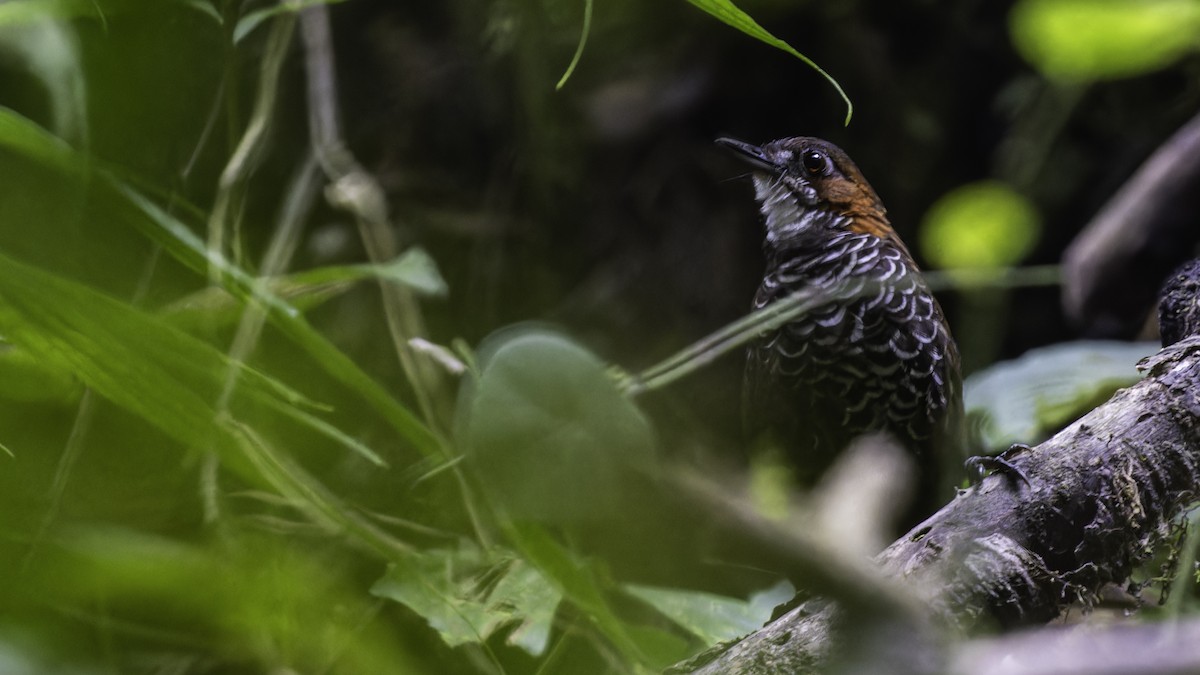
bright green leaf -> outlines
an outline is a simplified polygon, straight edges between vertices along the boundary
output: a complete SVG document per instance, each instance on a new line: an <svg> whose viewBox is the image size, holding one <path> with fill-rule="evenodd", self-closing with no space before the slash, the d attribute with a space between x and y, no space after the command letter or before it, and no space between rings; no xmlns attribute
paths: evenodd
<svg viewBox="0 0 1200 675"><path fill-rule="evenodd" d="M457 550L440 549L416 552L393 563L385 576L371 588L372 594L402 603L426 619L449 646L483 642L499 630L508 630L507 642L520 647L534 656L543 654L548 643L553 617L562 595L535 568L516 558L495 553L486 557L478 547L465 544Z"/></svg>
<svg viewBox="0 0 1200 675"><path fill-rule="evenodd" d="M580 38L577 44L576 50L567 68L556 85L556 90L561 90L570 78L581 59L591 30L591 26L594 0L584 0L584 15Z"/></svg>
<svg viewBox="0 0 1200 675"><path fill-rule="evenodd" d="M1016 264L1028 254L1037 240L1040 228L1039 219L1032 206L1019 194L1000 182L983 181L962 186L946 194L930 208L921 226L920 239L923 254L934 266L951 269L995 269Z"/></svg>
<svg viewBox="0 0 1200 675"><path fill-rule="evenodd" d="M1048 76L1068 80L1092 80L1132 76L1161 68L1200 46L1200 3L1195 0L1023 0L1012 11L1010 25L1014 43L1022 56Z"/></svg>
<svg viewBox="0 0 1200 675"><path fill-rule="evenodd" d="M786 42L774 36L729 0L688 0L690 3L728 25L771 46L789 53L817 71L833 86L846 104L847 110L844 122L848 126L853 112L853 106L850 100L838 82L808 57L799 52Z"/></svg>
<svg viewBox="0 0 1200 675"><path fill-rule="evenodd" d="M560 544L541 527L533 524L508 523L504 530L509 539L528 561L537 566L547 580L551 583L592 622L595 627L631 662L638 663L660 670L686 656L686 643L677 639L671 639L663 631L633 625L621 620L607 599L607 593L612 584L599 574L600 567L585 560Z"/></svg>
<svg viewBox="0 0 1200 675"><path fill-rule="evenodd" d="M730 640L753 632L767 623L776 607L792 599L796 590L790 583L783 581L744 600L695 591L632 585L626 586L627 591L646 602L698 637L704 644L711 645Z"/></svg>

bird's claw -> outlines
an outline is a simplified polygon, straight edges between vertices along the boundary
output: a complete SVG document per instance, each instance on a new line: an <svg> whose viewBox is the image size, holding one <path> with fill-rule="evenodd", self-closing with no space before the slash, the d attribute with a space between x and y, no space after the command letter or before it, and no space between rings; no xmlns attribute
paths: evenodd
<svg viewBox="0 0 1200 675"><path fill-rule="evenodd" d="M964 462L964 467L968 475L968 479L972 485L979 483L988 473L1002 473L1015 483L1018 480L1023 481L1027 486L1032 487L1032 483L1026 474L1006 458L1010 455L1029 450L1029 446L1017 443L1013 445L1007 450L999 455L991 456L976 456L970 457Z"/></svg>

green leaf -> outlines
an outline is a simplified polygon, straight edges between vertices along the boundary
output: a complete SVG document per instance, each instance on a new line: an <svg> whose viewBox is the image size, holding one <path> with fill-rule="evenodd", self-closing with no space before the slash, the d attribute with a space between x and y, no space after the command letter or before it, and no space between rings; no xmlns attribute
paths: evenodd
<svg viewBox="0 0 1200 675"><path fill-rule="evenodd" d="M940 198L929 210L921 226L920 239L923 254L934 266L949 269L997 269L1016 264L1030 252L1039 235L1040 225L1036 212L1026 199L1004 184L993 181L983 181L959 187Z"/></svg>
<svg viewBox="0 0 1200 675"><path fill-rule="evenodd" d="M809 58L799 52L787 43L771 34L729 0L687 0L692 4L730 26L769 45L786 52L799 59L817 71L834 87L845 103L847 108L844 124L848 125L853 114L853 106L850 100L838 82Z"/></svg>
<svg viewBox="0 0 1200 675"><path fill-rule="evenodd" d="M270 321L309 354L312 359L333 377L361 395L379 411L388 422L422 453L432 455L440 452L440 441L412 412L397 401L390 393L341 351L308 324L299 311L265 289L264 285L221 256L212 253L194 232L180 221L136 191L106 174L102 174L111 190L132 206L131 223L183 263L202 273L211 268L221 271L224 287L241 298L257 301L267 310Z"/></svg>
<svg viewBox="0 0 1200 675"><path fill-rule="evenodd" d="M369 402L414 447L426 455L441 453L441 440L387 390L307 323L299 311L265 289L265 285L220 255L212 253L195 233L178 218L160 207L133 188L107 172L91 172L88 158L77 154L66 144L31 121L6 108L0 107L0 147L6 147L48 167L62 171L66 176L83 180L95 177L96 199L114 200L113 211L185 265L202 274L217 270L226 289L244 300L251 298L265 307L270 321L306 351L321 368Z"/></svg>
<svg viewBox="0 0 1200 675"><path fill-rule="evenodd" d="M372 617L376 612L346 562L329 554L325 547L227 531L218 544L200 546L128 529L78 527L62 531L26 574L39 605L50 606L84 623L104 620L110 638L144 640L149 636L159 644L185 645L191 653L215 653L219 663L235 663L239 671L271 673L283 664L299 673L428 673L419 656L407 652L411 645ZM40 672L71 672L56 668Z"/></svg>
<svg viewBox="0 0 1200 675"><path fill-rule="evenodd" d="M594 0L584 0L584 15L580 38L577 44L577 47L567 68L556 85L556 90L561 90L570 78L581 59L591 30L591 26Z"/></svg>
<svg viewBox="0 0 1200 675"><path fill-rule="evenodd" d="M360 265L354 267L361 273L404 286L425 295L433 297L444 297L448 292L448 287L433 258L421 248L414 247L409 249L389 263L381 265Z"/></svg>
<svg viewBox="0 0 1200 675"><path fill-rule="evenodd" d="M0 2L0 26L13 25L25 25L42 22L51 19L69 19L96 18L103 22L107 20L108 15L153 6L154 1L138 0L10 0L6 2ZM184 5L203 10L201 4L195 0L173 0ZM216 15L210 8L205 14Z"/></svg>
<svg viewBox="0 0 1200 675"><path fill-rule="evenodd" d="M336 4L347 0L287 0L272 5L266 8L249 12L238 21L235 27L233 39L235 43L239 42L267 19L285 12L298 12L310 6Z"/></svg>
<svg viewBox="0 0 1200 675"><path fill-rule="evenodd" d="M324 267L281 277L260 280L264 290L299 310L307 311L345 292L361 281L375 279L404 286L426 296L443 296L448 292L448 288L432 258L423 249L411 248L391 262L381 265L367 264ZM225 288L211 286L173 302L163 309L163 314L180 326L208 326L233 324L241 318L245 305Z"/></svg>
<svg viewBox="0 0 1200 675"><path fill-rule="evenodd" d="M535 656L542 655L546 651L555 610L562 596L536 568L499 550L486 555L475 546L465 543L457 549L439 549L419 552L406 556L390 565L387 574L372 586L372 594L402 603L426 619L449 646L483 642L498 631L511 628L505 641Z"/></svg>
<svg viewBox="0 0 1200 675"><path fill-rule="evenodd" d="M1145 73L1167 66L1183 55L1200 47L1200 4L1194 0L1024 0L1013 8L1010 18L1010 28L1016 48L1023 57L1049 77L1075 81L1084 81L1126 77Z"/></svg>
<svg viewBox="0 0 1200 675"><path fill-rule="evenodd" d="M77 40L67 24L50 21L39 21L4 30L0 50L7 56L15 57L29 73L37 77L47 92L53 117L53 126L58 136L82 143L87 137L87 109L86 83L83 76ZM0 4L0 12L5 8L18 3Z"/></svg>
<svg viewBox="0 0 1200 675"><path fill-rule="evenodd" d="M622 512L629 499L629 474L653 465L653 442L649 424L628 398L620 393L599 359L566 338L542 329L524 327L507 330L489 338L480 349L481 373L476 383L466 388L459 409L460 438L464 441L472 464L494 500L512 517L557 523L609 519Z"/></svg>
<svg viewBox="0 0 1200 675"><path fill-rule="evenodd" d="M542 573L613 645L630 662L642 664L659 670L687 656L687 646L685 642L656 629L635 626L621 620L607 599L606 592L612 589L611 583L598 574L599 566L582 559L549 536L543 528L537 525L516 523L506 523L504 529L509 539L530 563L535 565Z"/></svg>
<svg viewBox="0 0 1200 675"><path fill-rule="evenodd" d="M970 416L984 416L983 439L986 447L996 451L1017 442L1032 443L1039 441L1105 400L1118 388L1132 384L1141 379L1135 365L1140 359L1157 351L1157 344L1096 341L1078 341L1030 350L1017 359L1001 362L971 375L964 383L965 409Z"/></svg>
<svg viewBox="0 0 1200 675"><path fill-rule="evenodd" d="M11 401L28 402L44 402L67 403L76 401L82 393L83 387L79 381L69 374L53 368L49 368L27 351L10 345L0 349L0 398Z"/></svg>
<svg viewBox="0 0 1200 675"><path fill-rule="evenodd" d="M284 384L228 360L221 351L138 310L84 286L0 255L0 333L44 368L76 378L110 400L136 414L189 447L206 447L221 435L213 423L219 412L215 407L231 369L241 370L234 403L295 418L319 433L343 443L377 463L382 462L374 452L295 406L318 407Z"/></svg>
<svg viewBox="0 0 1200 675"><path fill-rule="evenodd" d="M0 3L0 26L28 24L53 19L65 19L100 15L100 9L94 0L18 0Z"/></svg>
<svg viewBox="0 0 1200 675"><path fill-rule="evenodd" d="M792 599L796 589L788 582L782 581L774 586L751 596L748 600L744 600L695 591L634 585L626 585L626 591L644 601L699 638L703 644L712 645L737 638L759 629L769 621L775 607Z"/></svg>

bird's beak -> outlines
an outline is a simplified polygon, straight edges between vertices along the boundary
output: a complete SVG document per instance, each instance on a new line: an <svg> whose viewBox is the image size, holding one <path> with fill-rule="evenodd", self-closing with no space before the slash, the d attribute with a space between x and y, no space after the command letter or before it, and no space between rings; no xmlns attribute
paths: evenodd
<svg viewBox="0 0 1200 675"><path fill-rule="evenodd" d="M774 161L766 156L762 148L742 141L722 136L714 141L719 145L729 148L746 161L757 168L769 171L773 173L778 173L781 167Z"/></svg>

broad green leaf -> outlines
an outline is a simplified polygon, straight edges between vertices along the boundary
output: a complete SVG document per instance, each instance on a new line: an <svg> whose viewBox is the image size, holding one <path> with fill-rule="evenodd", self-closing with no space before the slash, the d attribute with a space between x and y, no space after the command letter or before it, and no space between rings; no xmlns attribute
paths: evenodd
<svg viewBox="0 0 1200 675"><path fill-rule="evenodd" d="M848 126L853 112L853 106L850 100L838 82L809 58L799 52L786 42L774 36L761 26L751 17L728 0L687 0L692 4L730 26L769 45L786 52L797 58L817 71L833 86L846 104L847 110L844 122Z"/></svg>
<svg viewBox="0 0 1200 675"><path fill-rule="evenodd" d="M635 491L654 470L654 445L649 424L628 398L621 393L600 360L567 338L543 328L525 326L504 330L486 340L479 350L480 375L472 385L464 388L459 408L458 430L480 482L502 514L502 525L512 545L552 583L630 661L662 668L687 654L684 641L651 628L638 629L621 622L605 595L615 589L596 569L550 536L539 523L555 523L570 527L586 523L617 522L628 516L628 504L637 502Z"/></svg>
<svg viewBox="0 0 1200 675"><path fill-rule="evenodd" d="M1183 55L1200 47L1200 4L1194 0L1023 0L1013 8L1010 19L1010 28L1018 53L1048 76L1065 80L1084 81L1126 77L1149 72L1169 65Z"/></svg>
<svg viewBox="0 0 1200 675"><path fill-rule="evenodd" d="M626 591L646 602L696 636L706 645L712 645L737 638L755 631L767 623L776 607L792 599L796 589L788 582L782 581L774 586L751 596L748 600L744 600L695 591L634 585L625 586Z"/></svg>
<svg viewBox="0 0 1200 675"><path fill-rule="evenodd" d="M923 255L937 267L949 269L996 269L1016 264L1028 254L1038 239L1040 228L1038 216L1026 199L1001 182L983 181L962 186L944 195L930 208L921 226L920 239Z"/></svg>
<svg viewBox="0 0 1200 675"><path fill-rule="evenodd" d="M537 328L514 328L490 337L480 349L481 373L475 385L466 389L460 408L460 435L485 488L511 517L547 522L568 522L610 519L621 513L630 499L630 475L652 465L653 445L649 424L628 398L620 393L600 360L565 337Z"/></svg>
<svg viewBox="0 0 1200 675"><path fill-rule="evenodd" d="M966 412L973 416L984 415L983 438L986 449L999 450L1017 442L1030 443L1039 441L1108 398L1116 389L1133 384L1141 378L1135 364L1142 358L1157 351L1157 344L1096 341L1080 341L1033 349L1016 359L999 363L968 377L964 383Z"/></svg>
<svg viewBox="0 0 1200 675"><path fill-rule="evenodd" d="M535 656L542 655L546 651L555 610L562 596L536 568L499 550L486 555L475 546L465 543L458 549L440 549L418 552L403 557L390 565L387 574L371 588L372 594L402 603L426 619L449 646L482 642L498 631L508 630L506 641Z"/></svg>

